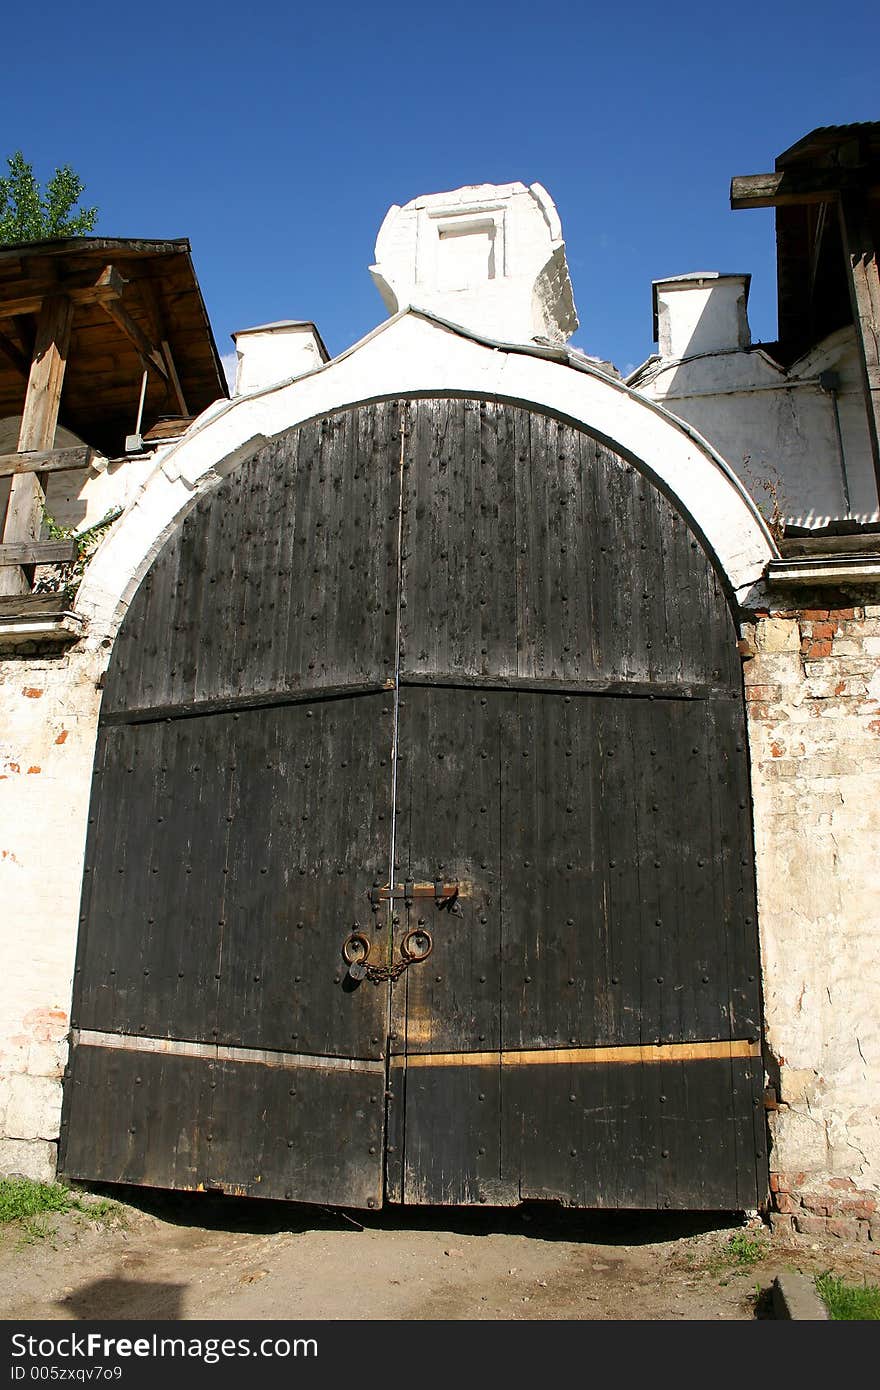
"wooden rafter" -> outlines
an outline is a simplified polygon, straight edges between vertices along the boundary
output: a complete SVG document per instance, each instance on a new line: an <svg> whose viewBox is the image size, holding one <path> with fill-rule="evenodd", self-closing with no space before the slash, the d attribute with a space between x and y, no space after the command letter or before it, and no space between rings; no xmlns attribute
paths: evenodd
<svg viewBox="0 0 880 1390"><path fill-rule="evenodd" d="M169 378L168 369L159 347L152 341L119 300L101 300L101 308L117 325L135 347L145 367L156 372L167 382Z"/></svg>
<svg viewBox="0 0 880 1390"><path fill-rule="evenodd" d="M168 382L174 394L181 416L187 417L189 413L169 341L163 313L152 282L147 276L138 281L136 287L149 320L153 337L159 344L163 358L168 369Z"/></svg>
<svg viewBox="0 0 880 1390"><path fill-rule="evenodd" d="M731 180L730 203L733 210L836 201L844 192L880 188L880 168L872 167L853 169L804 169L789 168L771 173L746 176L736 176Z"/></svg>
<svg viewBox="0 0 880 1390"><path fill-rule="evenodd" d="M43 305L48 298L62 295L74 305L100 304L117 299L121 296L125 283L124 278L111 266L106 266L96 281L85 284L72 283L61 280L56 285L47 287L44 292L33 292L29 295L14 299L0 300L0 320L12 318L23 315L40 313Z"/></svg>

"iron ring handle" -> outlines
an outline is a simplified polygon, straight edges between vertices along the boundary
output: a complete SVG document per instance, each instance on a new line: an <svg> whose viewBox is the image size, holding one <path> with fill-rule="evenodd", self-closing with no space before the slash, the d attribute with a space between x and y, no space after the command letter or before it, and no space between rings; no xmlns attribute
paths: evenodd
<svg viewBox="0 0 880 1390"><path fill-rule="evenodd" d="M367 960L371 947L370 941L360 931L353 931L344 942L342 948L342 954L347 964L363 963Z"/></svg>
<svg viewBox="0 0 880 1390"><path fill-rule="evenodd" d="M409 962L417 962L427 959L433 949L433 940L431 934L423 927L415 927L407 932L400 943L400 954L403 959ZM412 949L416 938L420 938L427 944L427 948L421 951Z"/></svg>

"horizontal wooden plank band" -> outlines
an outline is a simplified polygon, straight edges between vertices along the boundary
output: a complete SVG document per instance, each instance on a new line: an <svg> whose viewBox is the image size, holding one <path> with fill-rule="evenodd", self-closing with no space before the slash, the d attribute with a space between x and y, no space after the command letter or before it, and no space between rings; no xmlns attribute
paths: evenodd
<svg viewBox="0 0 880 1390"><path fill-rule="evenodd" d="M292 1053L181 1040L118 1034L103 1031L74 1029L71 1033L72 1046L86 1046L159 1055L201 1058L210 1061L226 1061L295 1069L339 1070L384 1075L385 1067L384 1061Z"/></svg>
<svg viewBox="0 0 880 1390"><path fill-rule="evenodd" d="M84 469L90 465L95 452L90 446L78 446L64 449L0 454L0 477L31 473L56 472Z"/></svg>
<svg viewBox="0 0 880 1390"><path fill-rule="evenodd" d="M120 711L109 711L101 717L102 727L194 718L215 714L235 713L242 711L332 700L381 693L387 694L394 687L392 682L366 682L348 685L320 687L283 692L274 692L202 701L186 705L160 706Z"/></svg>
<svg viewBox="0 0 880 1390"><path fill-rule="evenodd" d="M68 563L75 561L77 554L77 545L75 541L64 540L43 542L12 542L0 544L0 566L38 564Z"/></svg>
<svg viewBox="0 0 880 1390"><path fill-rule="evenodd" d="M429 673L400 673L400 687L428 687L586 696L606 696L651 699L671 699L686 700L716 698L729 698L736 693L727 688L701 683L668 683L611 679L603 680L557 680L550 678L510 676L482 676L453 672L433 672Z"/></svg>
<svg viewBox="0 0 880 1390"><path fill-rule="evenodd" d="M761 1043L741 1039L729 1041L715 1041L657 1045L640 1045L555 1049L539 1049L518 1051L396 1055L391 1058L392 1068L415 1067L457 1067L492 1066L513 1067L539 1065L630 1064L756 1058L761 1056Z"/></svg>

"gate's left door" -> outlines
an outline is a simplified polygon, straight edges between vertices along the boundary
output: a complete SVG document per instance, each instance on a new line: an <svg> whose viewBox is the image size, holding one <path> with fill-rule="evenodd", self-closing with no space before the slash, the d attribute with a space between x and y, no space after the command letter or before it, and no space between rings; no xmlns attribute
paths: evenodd
<svg viewBox="0 0 880 1390"><path fill-rule="evenodd" d="M214 1187L256 1195L358 1206L381 1204L388 990L346 989L340 945L364 909L369 884L387 879L391 828L393 710L386 688L394 675L399 483L399 412L388 402L291 430L199 503L156 561L127 614L108 677L96 758L74 994L72 1048L65 1094L61 1163L67 1176L185 1188Z"/></svg>

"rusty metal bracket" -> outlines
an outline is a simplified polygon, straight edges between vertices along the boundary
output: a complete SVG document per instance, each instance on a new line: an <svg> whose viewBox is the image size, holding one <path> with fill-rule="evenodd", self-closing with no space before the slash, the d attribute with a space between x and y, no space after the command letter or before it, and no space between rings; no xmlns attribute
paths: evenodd
<svg viewBox="0 0 880 1390"><path fill-rule="evenodd" d="M374 910L382 903L402 899L407 907L411 906L415 899L432 898L438 908L449 907L460 897L469 895L470 884L464 884L458 881L449 884L441 880L429 882L417 882L408 878L401 884L375 886L368 890L368 896Z"/></svg>

